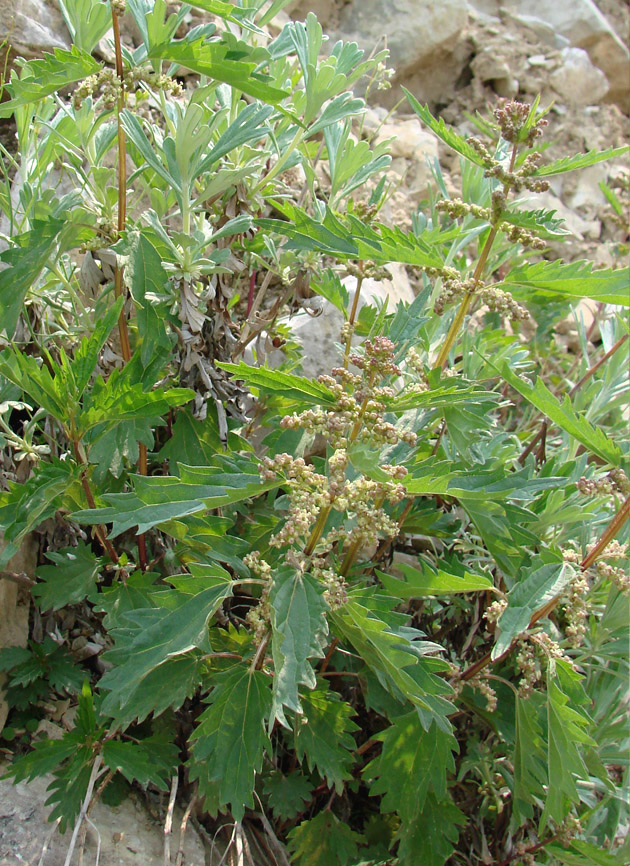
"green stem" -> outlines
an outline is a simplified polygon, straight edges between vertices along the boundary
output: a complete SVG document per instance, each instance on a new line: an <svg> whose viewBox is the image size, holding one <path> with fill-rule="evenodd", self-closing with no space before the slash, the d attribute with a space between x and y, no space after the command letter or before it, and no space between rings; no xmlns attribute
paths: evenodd
<svg viewBox="0 0 630 866"><path fill-rule="evenodd" d="M349 357L351 348L354 325L357 312L360 293L364 277L361 271L357 279L357 284L349 317L347 324L348 326L348 333L345 346L343 367L347 369L349 361ZM362 262L359 262L359 267L361 267Z"/></svg>
<svg viewBox="0 0 630 866"><path fill-rule="evenodd" d="M473 287L465 295L462 301L455 317L450 327L444 342L434 365L435 369L439 368L442 369L446 366L449 354L454 344L464 320L483 272L492 246L497 234L497 229L492 228L487 238L473 275Z"/></svg>

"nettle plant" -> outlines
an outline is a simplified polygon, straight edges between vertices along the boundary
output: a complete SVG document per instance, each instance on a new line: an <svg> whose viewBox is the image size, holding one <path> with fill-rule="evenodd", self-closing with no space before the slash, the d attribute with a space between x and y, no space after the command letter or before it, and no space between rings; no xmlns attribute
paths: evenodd
<svg viewBox="0 0 630 866"><path fill-rule="evenodd" d="M628 621L627 518L628 271L543 259L546 244L563 236L561 221L534 204L551 177L621 154L623 149L586 153L545 164L537 147L546 120L537 104L505 103L477 123L486 140L464 139L406 94L419 119L461 157L461 198L450 198L438 165L433 166L436 194L413 217L412 233L377 222L387 194L387 148L362 136L364 102L351 89L388 86L384 51L368 58L355 44L327 45L314 15L271 32L266 27L285 2L253 0L247 8L213 0L199 0L168 15L165 2L61 2L74 47L16 65L0 113L15 118L17 150L3 149L1 312L5 338L0 360L0 421L6 482L0 500L4 568L28 534L40 538L38 580L3 570L0 577L21 582L34 600L33 638L29 647L0 650L13 710L6 739L20 744L7 773L18 781L51 772L51 818L73 828L71 851L95 797L118 801L130 784L183 794L201 822L220 815L237 847L258 839L260 861L330 866L469 863L618 864L628 859L626 686ZM338 357L316 382L303 375L287 314L316 314L324 301L343 314ZM393 261L408 266L419 286L413 304L358 306L364 280L384 277ZM579 351L564 355L554 343L553 325L582 297L600 302L598 343L576 314ZM55 697L78 695L74 725L58 740L26 740ZM137 35L137 48L120 41L122 13ZM274 370L264 363L269 350L285 346L285 361ZM190 26L191 6L212 14L214 22ZM106 37L116 67L94 58ZM343 280L356 277L354 296Z"/></svg>

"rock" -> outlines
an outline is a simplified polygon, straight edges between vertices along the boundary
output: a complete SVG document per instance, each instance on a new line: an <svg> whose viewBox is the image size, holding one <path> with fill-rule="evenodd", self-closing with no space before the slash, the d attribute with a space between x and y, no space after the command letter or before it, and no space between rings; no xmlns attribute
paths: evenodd
<svg viewBox="0 0 630 866"><path fill-rule="evenodd" d="M28 640L30 593L16 583L0 577L0 648L15 646L25 647ZM3 566L3 570L20 574L33 578L37 561L38 545L34 538L28 536L17 553ZM0 673L0 732L6 721L9 709L4 697L2 685L6 679L6 674ZM6 545L0 536L0 553Z"/></svg>
<svg viewBox="0 0 630 866"><path fill-rule="evenodd" d="M390 150L392 157L402 157L424 163L427 156L433 158L438 156L438 149L437 138L430 132L422 128L418 119L414 118L407 120L398 119L394 122L387 122L382 125L377 136L377 141L391 139Z"/></svg>
<svg viewBox="0 0 630 866"><path fill-rule="evenodd" d="M577 173L576 184L575 188L568 203L571 208L576 210L581 208L596 209L607 204L607 200L600 188L599 184L606 181L610 172L610 165L603 163L599 163Z"/></svg>
<svg viewBox="0 0 630 866"><path fill-rule="evenodd" d="M389 65L395 69L394 84L404 83L420 101L435 101L442 98L446 90L454 85L466 62L469 52L460 39L468 17L466 0L349 0L338 10L338 24L332 17L326 26L330 27L331 44L338 38L348 41L355 41L367 51L387 46L390 52ZM383 104L392 105L398 102L402 95L398 87L373 93Z"/></svg>
<svg viewBox="0 0 630 866"><path fill-rule="evenodd" d="M555 91L569 104L578 106L593 105L599 103L606 95L610 88L605 74L592 64L588 54L585 50L578 48L564 48L561 53L561 65L550 75L550 82Z"/></svg>
<svg viewBox="0 0 630 866"><path fill-rule="evenodd" d="M597 220L585 220L564 204L562 200L550 191L534 195L528 206L534 208L555 211L555 218L559 218L564 220L563 228L567 230L579 240L586 238L597 240L601 233L601 222Z"/></svg>
<svg viewBox="0 0 630 866"><path fill-rule="evenodd" d="M323 301L321 315L313 317L303 313L282 321L290 328L292 336L303 348L302 369L307 378L316 378L323 374L329 374L331 369L341 361L341 356L338 346L341 341L341 330L344 320L342 315L329 301ZM387 266L393 279L380 281L368 278L363 281L359 303L359 310L365 302L378 301L382 303L388 298L388 308L391 312L399 301L410 303L414 300L414 294L403 265L395 263ZM350 302L352 302L357 282L355 277L347 277L342 281L350 293ZM269 363L273 365L273 359L269 359Z"/></svg>
<svg viewBox="0 0 630 866"><path fill-rule="evenodd" d="M0 41L7 41L13 53L30 58L38 56L45 52L51 52L56 48L68 48L70 44L70 37L60 12L56 5L45 0L21 0L17 3L7 0L0 0Z"/></svg>
<svg viewBox="0 0 630 866"><path fill-rule="evenodd" d="M512 74L507 59L493 51L481 50L471 62L470 67L475 76L484 84L491 86L498 95L505 98L512 98L516 96L519 90L519 82Z"/></svg>
<svg viewBox="0 0 630 866"><path fill-rule="evenodd" d="M514 12L522 23L528 22L533 27L535 18L550 30L553 35L568 40L571 46L587 51L593 64L603 71L610 85L606 101L615 102L626 111L630 111L630 53L627 47L606 18L592 0L574 0L562 3L555 0L501 0L500 9L507 13Z"/></svg>
<svg viewBox="0 0 630 866"><path fill-rule="evenodd" d="M62 837L46 819L51 808L44 805L48 796L46 789L52 780L51 776L37 778L31 783L22 782L13 786L10 780L0 780L0 866L23 866L27 863L38 863L46 839L51 836L44 862L46 866L63 866L71 837L70 828ZM119 807L109 807L98 801L94 807L86 840L84 863L95 863L97 845L100 841L99 866L164 866L163 841L163 824L153 819L142 804L132 794ZM220 860L207 861L203 843L193 827L189 824L185 834L183 866L201 866ZM171 848L173 853L178 850L182 811L175 807ZM77 864L77 849L71 864Z"/></svg>

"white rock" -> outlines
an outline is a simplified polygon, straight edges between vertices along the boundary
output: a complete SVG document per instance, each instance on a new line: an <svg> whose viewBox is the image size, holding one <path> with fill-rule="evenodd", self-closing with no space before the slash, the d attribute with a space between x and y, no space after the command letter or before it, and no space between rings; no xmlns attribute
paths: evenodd
<svg viewBox="0 0 630 866"><path fill-rule="evenodd" d="M330 373L331 368L339 364L342 358L338 347L341 341L341 330L344 320L342 315L330 302L324 301L321 314L315 318L304 313L282 321L291 329L292 336L302 347L302 369L307 378L316 378L320 375ZM401 264L394 263L387 266L392 276L392 280L379 281L372 279L364 279L359 300L359 309L367 302L377 301L381 303L388 299L388 310L392 312L399 301L410 303L414 300L414 294L405 270ZM343 282L349 292L351 304L354 297L357 281L355 277L346 277ZM273 359L269 359L269 363L273 364Z"/></svg>
<svg viewBox="0 0 630 866"><path fill-rule="evenodd" d="M6 40L15 53L27 57L35 57L46 51L51 52L56 48L68 48L70 44L70 37L60 12L56 5L42 0L20 0L16 3L9 0L0 0L0 42Z"/></svg>
<svg viewBox="0 0 630 866"><path fill-rule="evenodd" d="M550 75L550 82L554 89L567 103L578 106L594 105L602 101L609 91L609 84L605 74L591 63L588 53L581 48L564 48L561 53L561 66Z"/></svg>
<svg viewBox="0 0 630 866"><path fill-rule="evenodd" d="M599 185L601 182L605 182L609 174L610 166L601 163L592 166L577 173L576 186L574 191L568 203L572 209L587 208L598 208L605 205L607 201Z"/></svg>
<svg viewBox="0 0 630 866"><path fill-rule="evenodd" d="M378 133L377 141L391 139L390 150L392 157L403 157L407 159L424 162L427 156L433 158L438 156L438 148L437 139L433 133L423 129L418 119L392 121L383 124Z"/></svg>
<svg viewBox="0 0 630 866"><path fill-rule="evenodd" d="M163 825L152 818L141 803L132 795L115 809L97 801L90 817L100 842L99 866L164 866L163 848L164 844ZM53 778L49 776L38 778L30 783L22 782L14 786L10 780L0 780L0 866L23 866L27 863L38 864L44 843L53 828L46 820L51 808L44 805L49 795L45 790ZM202 841L193 827L188 824L184 844L184 866L203 866L208 862ZM45 866L63 866L71 835L69 831L63 836L54 833L45 857ZM95 861L98 839L93 828L89 827L86 841L84 862L92 865ZM181 809L175 808L171 851L178 851ZM76 864L76 851L72 862Z"/></svg>

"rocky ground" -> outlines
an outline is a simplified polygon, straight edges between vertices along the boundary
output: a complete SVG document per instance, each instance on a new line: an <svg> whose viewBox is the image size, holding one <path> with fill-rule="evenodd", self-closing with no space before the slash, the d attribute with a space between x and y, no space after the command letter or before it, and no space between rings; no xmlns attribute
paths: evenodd
<svg viewBox="0 0 630 866"><path fill-rule="evenodd" d="M471 116L506 96L530 102L538 93L544 106L552 103L548 136L550 158L623 144L629 139L630 73L628 46L630 11L628 0L572 0L571 4L544 0L357 0L293 0L282 15L300 18L313 10L331 37L355 40L368 51L385 43L391 51L392 89L368 93L369 108L359 134L380 140L392 139L389 175L395 191L380 215L383 220L410 229L412 213L427 196L431 177L427 160L439 159L447 187L458 189L459 162L411 115L401 89L402 84L462 132L474 132ZM603 181L613 186L630 172L626 159L599 164L584 172L560 177L538 205L557 210L573 235L563 247L564 258L585 258L609 267L617 263L616 246L622 236L599 185ZM92 863L99 849L100 866L163 863L165 803L146 804L138 799L117 809L98 804L86 845L86 863ZM14 787L0 781L0 866L44 862L46 866L63 865L68 837L51 836L45 817L45 783ZM68 44L68 35L56 4L42 0L0 1L0 40L6 47L8 64L19 54L31 56ZM26 642L28 625L17 586L0 582L0 646ZM307 347L320 346L326 350L328 370L330 340L337 339L339 324L332 311L315 319L295 317L294 334ZM202 829L189 826L181 862L195 866L220 860ZM413 276L395 265L392 282L373 284L373 294L405 300L413 299ZM11 125L4 122L0 130L1 142L10 150L15 147ZM307 362L312 375L320 373L321 357L310 356ZM560 337L570 349L572 337L570 321ZM183 816L177 812L173 824L177 832ZM174 853L179 845L175 831L171 845ZM0 728L5 722L0 700ZM33 570L27 564L14 570Z"/></svg>

